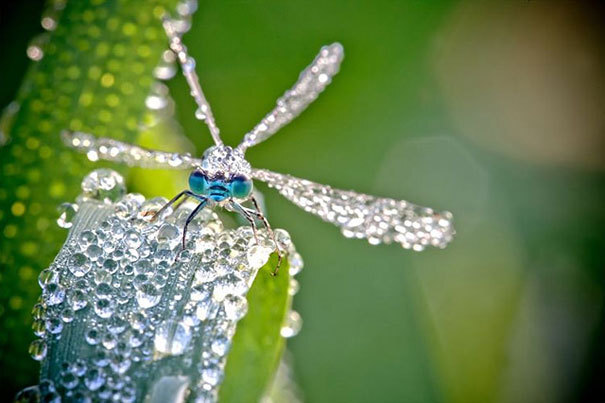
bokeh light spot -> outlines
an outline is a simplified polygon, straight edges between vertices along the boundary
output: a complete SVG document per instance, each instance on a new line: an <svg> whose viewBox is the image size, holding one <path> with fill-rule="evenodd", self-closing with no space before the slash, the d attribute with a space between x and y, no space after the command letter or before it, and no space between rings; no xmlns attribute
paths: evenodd
<svg viewBox="0 0 605 403"><path fill-rule="evenodd" d="M20 202L15 202L11 207L11 211L14 216L21 216L25 213L26 209L26 207L24 203Z"/></svg>
<svg viewBox="0 0 605 403"><path fill-rule="evenodd" d="M107 88L112 86L113 85L115 80L114 76L110 73L106 73L101 76L101 84L102 86Z"/></svg>

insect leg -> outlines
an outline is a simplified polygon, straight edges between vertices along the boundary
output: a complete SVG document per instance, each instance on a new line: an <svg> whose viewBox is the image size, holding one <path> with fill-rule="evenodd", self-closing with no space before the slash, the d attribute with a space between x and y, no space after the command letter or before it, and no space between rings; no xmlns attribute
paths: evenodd
<svg viewBox="0 0 605 403"><path fill-rule="evenodd" d="M272 273L272 275L276 276L281 265L282 259L282 253L277 242L275 235L268 221L264 215L263 215L259 205L255 198L252 195L250 198L255 207L256 211L247 209L248 212L253 214L260 219L263 223L267 231L271 237L275 245L275 250L278 257L278 262L275 269Z"/></svg>
<svg viewBox="0 0 605 403"><path fill-rule="evenodd" d="M198 195L196 195L192 192L188 190L184 190L178 194L174 197L161 208L161 209L154 213L155 212L149 211L145 212L144 215L148 215L153 214L151 221L153 221L157 219L165 210L173 204L179 199L183 196L191 197L195 197ZM180 206L180 204L176 207Z"/></svg>
<svg viewBox="0 0 605 403"><path fill-rule="evenodd" d="M258 240L256 221L255 223L254 219L250 213L242 206L238 203L232 200L231 205L235 210L236 210L242 214L250 224L253 230L254 237L257 245L259 244L259 238Z"/></svg>
<svg viewBox="0 0 605 403"><path fill-rule="evenodd" d="M183 249L185 249L185 245L187 228L190 223L195 217L205 206L207 202L207 199L203 198L205 199L200 198L200 200L202 200L198 205L190 214L187 219L183 229L182 246Z"/></svg>

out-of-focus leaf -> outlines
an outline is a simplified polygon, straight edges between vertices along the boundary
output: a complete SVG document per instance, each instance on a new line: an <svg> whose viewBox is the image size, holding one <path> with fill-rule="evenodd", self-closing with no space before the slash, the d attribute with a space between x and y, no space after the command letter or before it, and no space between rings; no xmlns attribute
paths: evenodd
<svg viewBox="0 0 605 403"><path fill-rule="evenodd" d="M277 261L276 256L272 255L271 259L259 272L247 297L249 309L244 319L238 324L238 328L233 340L233 347L228 357L225 372L225 380L219 392L219 402L258 402L264 394L276 371L285 343L285 339L281 337L280 332L290 305L291 297L288 292L288 287L290 279L289 270L289 262L284 260L278 276L274 277L270 275Z"/></svg>
<svg viewBox="0 0 605 403"><path fill-rule="evenodd" d="M0 290L0 328L0 368L11 368L0 375L5 401L19 388L35 381L37 364L27 356L27 346L31 338L29 310L39 292L36 282L37 273L50 262L67 234L54 224L57 205L66 200L72 200L79 192L79 185L83 175L90 170L92 164L62 145L59 136L61 129L80 130L133 142L138 131L138 124L145 110L144 100L153 81L152 72L167 44L158 17L163 9L172 9L176 2L171 0L137 1L116 0L68 1L56 28L50 35L49 41L42 49L44 57L29 69L18 96L17 103L19 107L11 127L5 132L9 142L0 148L0 227L2 238L0 246L0 274L3 286Z"/></svg>

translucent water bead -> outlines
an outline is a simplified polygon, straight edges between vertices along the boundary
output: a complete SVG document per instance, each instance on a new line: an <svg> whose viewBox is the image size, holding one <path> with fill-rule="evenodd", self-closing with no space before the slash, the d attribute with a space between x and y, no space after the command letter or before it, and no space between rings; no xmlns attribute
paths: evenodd
<svg viewBox="0 0 605 403"><path fill-rule="evenodd" d="M107 203L115 202L119 199L126 193L126 189L123 177L113 170L102 168L93 171L84 178L81 185L83 193L83 197L101 201Z"/></svg>

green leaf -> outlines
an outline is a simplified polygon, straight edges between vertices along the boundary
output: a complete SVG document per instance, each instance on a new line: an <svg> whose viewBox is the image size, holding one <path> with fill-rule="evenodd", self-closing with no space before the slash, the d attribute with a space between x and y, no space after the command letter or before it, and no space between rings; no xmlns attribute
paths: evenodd
<svg viewBox="0 0 605 403"><path fill-rule="evenodd" d="M94 166L84 157L64 148L58 135L62 129L80 130L133 142L138 134L138 125L145 111L145 100L153 80L152 72L166 46L166 40L158 17L163 9L172 10L177 2L173 0L136 1L115 0L68 1L57 25L43 49L44 58L31 66L22 85L16 102L19 108L7 133L9 142L0 148L0 175L2 182L0 193L0 228L2 239L0 246L0 277L5 287L0 288L0 352L0 367L12 369L1 373L0 379L7 397L23 386L36 382L37 364L27 356L27 346L32 338L30 310L40 292L36 280L38 272L49 264L65 238L66 232L55 225L58 204L74 199L78 193L82 177Z"/></svg>
<svg viewBox="0 0 605 403"><path fill-rule="evenodd" d="M291 303L291 297L288 292L288 287L290 279L289 270L289 262L285 258L277 276L272 276L271 272L277 263L277 256L273 254L268 263L260 269L251 289L248 294L248 313L240 322L233 340L233 347L227 359L224 382L219 392L219 402L258 402L264 394L276 371L286 340L280 335L280 331Z"/></svg>

